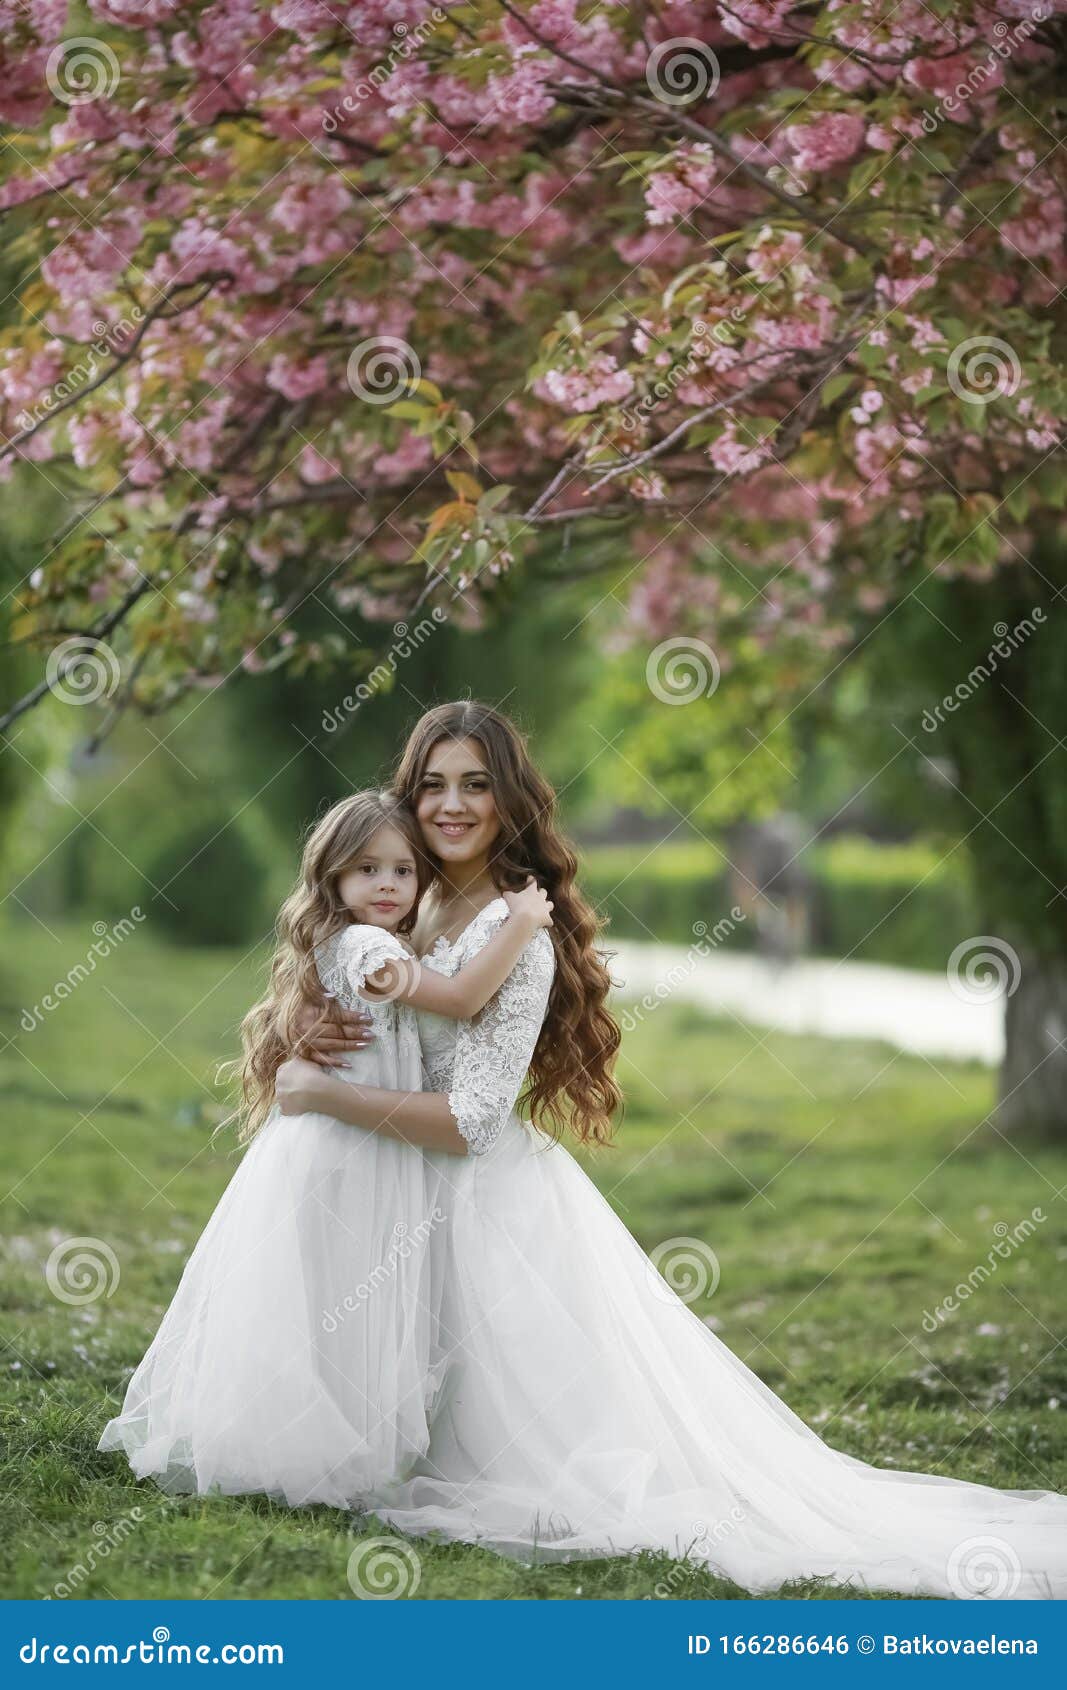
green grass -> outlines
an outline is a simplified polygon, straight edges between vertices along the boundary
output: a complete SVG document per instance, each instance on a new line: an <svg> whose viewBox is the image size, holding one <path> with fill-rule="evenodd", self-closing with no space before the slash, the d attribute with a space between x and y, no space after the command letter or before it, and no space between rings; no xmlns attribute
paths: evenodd
<svg viewBox="0 0 1067 1690"><path fill-rule="evenodd" d="M718 1292L693 1306L762 1377L836 1446L876 1463L943 1472L1007 1487L1067 1489L1067 1436L1058 1402L1067 1403L1067 1349L1057 1348L1067 1224L1056 1190L1067 1181L1067 1150L1012 1148L980 1126L992 1099L992 1077L980 1068L910 1060L880 1046L771 1035L708 1020L692 1009L662 1005L627 1037L622 1073L629 1105L617 1146L585 1164L643 1246L693 1236L713 1246L722 1267ZM18 1031L20 1015L88 949L92 933L66 928L56 941L28 925L9 933L0 985L1 1026L16 1038L0 1054L7 1107L3 1175L2 1578L7 1596L46 1596L74 1575L80 1597L351 1597L345 1566L358 1540L381 1529L330 1509L289 1510L261 1499L168 1499L94 1446L177 1283L182 1264L234 1166L231 1146L209 1140L218 1113L210 1087L218 1059L233 1053L236 1023L259 983L239 953L161 950L139 929L31 1033ZM744 1594L703 1572L651 1556L521 1569L475 1548L420 1546L419 1598L688 1598ZM77 1308L55 1300L43 1274L52 1247L72 1235L106 1240L117 1256L122 1276L113 1296ZM997 1221L1013 1227L1037 1207L1048 1218L932 1336L922 1320L993 1247ZM799 1585L782 1595L837 1595Z"/></svg>

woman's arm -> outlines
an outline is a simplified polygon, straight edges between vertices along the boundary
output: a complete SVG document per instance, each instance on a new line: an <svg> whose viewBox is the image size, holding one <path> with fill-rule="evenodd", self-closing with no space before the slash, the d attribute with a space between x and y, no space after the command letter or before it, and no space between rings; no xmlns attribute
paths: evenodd
<svg viewBox="0 0 1067 1690"><path fill-rule="evenodd" d="M462 1156L468 1153L468 1142L459 1131L447 1098L441 1093L401 1092L351 1084L334 1078L310 1061L292 1058L281 1065L275 1079L275 1095L282 1114L324 1113L335 1119L421 1147Z"/></svg>
<svg viewBox="0 0 1067 1690"><path fill-rule="evenodd" d="M554 975L554 948L548 933L542 930L530 942L500 990L476 1018L458 1024L448 1104L459 1131L475 1154L485 1153L493 1147L519 1097L536 1048L546 1014Z"/></svg>
<svg viewBox="0 0 1067 1690"><path fill-rule="evenodd" d="M398 958L360 982L367 999L396 999L452 1019L467 1020L478 1013L508 978L535 931L551 925L552 903L531 878L523 892L502 894L509 907L509 917L485 948L450 979L420 967L413 956L409 968ZM363 1050L373 1042L374 1035L368 1012L357 1008L348 1010L332 1002L326 1011L306 1003L296 1016L299 1037L293 1053L327 1069L341 1065L345 1053Z"/></svg>
<svg viewBox="0 0 1067 1690"><path fill-rule="evenodd" d="M281 1065L276 1076L276 1098L283 1114L319 1113L420 1146L459 1155L485 1153L493 1147L519 1094L539 1036L551 990L555 952L546 932L531 940L501 989L474 1021L460 1022L451 1088L448 1094L395 1092L336 1081L311 1063L294 1058Z"/></svg>
<svg viewBox="0 0 1067 1690"><path fill-rule="evenodd" d="M477 1014L501 988L537 930L551 926L552 903L532 878L521 892L503 894L510 914L487 944L451 978L417 967L409 971L388 965L376 975L368 975L365 989L367 997L392 997L418 1008L459 1020L467 1020Z"/></svg>

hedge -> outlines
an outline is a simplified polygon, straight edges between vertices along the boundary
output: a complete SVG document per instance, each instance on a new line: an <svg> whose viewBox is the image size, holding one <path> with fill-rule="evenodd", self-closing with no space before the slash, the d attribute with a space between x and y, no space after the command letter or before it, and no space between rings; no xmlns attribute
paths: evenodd
<svg viewBox="0 0 1067 1690"><path fill-rule="evenodd" d="M956 944L981 930L964 848L938 850L932 844L880 845L863 837L843 835L810 847L802 861L810 883L811 954L940 970ZM608 923L607 937L690 944L697 919L712 929L738 899L726 856L707 842L686 840L652 845L595 846L582 851L581 885ZM756 936L752 921L739 922L724 943L730 948L752 949Z"/></svg>

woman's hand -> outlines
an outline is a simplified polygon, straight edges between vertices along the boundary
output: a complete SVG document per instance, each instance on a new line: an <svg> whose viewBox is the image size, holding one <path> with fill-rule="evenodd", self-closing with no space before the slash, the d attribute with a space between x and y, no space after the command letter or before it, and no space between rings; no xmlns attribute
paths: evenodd
<svg viewBox="0 0 1067 1690"><path fill-rule="evenodd" d="M528 924L532 931L551 927L553 904L548 898L547 893L531 876L522 890L516 892L505 891L502 895L509 908L510 916L522 920Z"/></svg>
<svg viewBox="0 0 1067 1690"><path fill-rule="evenodd" d="M293 1055L328 1069L338 1066L344 1053L366 1048L374 1039L369 1010L346 1010L333 1003L324 1011L306 1003L296 1016L299 1036Z"/></svg>
<svg viewBox="0 0 1067 1690"><path fill-rule="evenodd" d="M322 1111L325 1094L331 1082L315 1063L301 1058L290 1058L280 1065L275 1078L275 1097L282 1114L288 1116Z"/></svg>

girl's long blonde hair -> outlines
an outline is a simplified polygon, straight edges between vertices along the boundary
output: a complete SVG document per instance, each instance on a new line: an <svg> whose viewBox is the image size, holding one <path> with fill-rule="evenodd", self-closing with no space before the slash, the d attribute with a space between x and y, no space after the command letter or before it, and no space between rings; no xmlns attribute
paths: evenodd
<svg viewBox="0 0 1067 1690"><path fill-rule="evenodd" d="M394 827L410 842L416 862L417 892L416 902L395 931L406 934L414 926L419 901L434 872L414 817L407 805L391 794L365 790L339 802L311 829L304 848L300 874L276 921L277 947L271 964L269 992L245 1016L241 1029L244 1056L240 1066L242 1101L238 1108L238 1138L245 1143L264 1122L274 1099L275 1076L282 1062L299 1049L306 1032L297 1019L305 1004L318 1006L324 1019L336 1012L322 989L315 957L316 948L352 922L340 895L339 882L344 872L362 856L375 833L385 825Z"/></svg>

